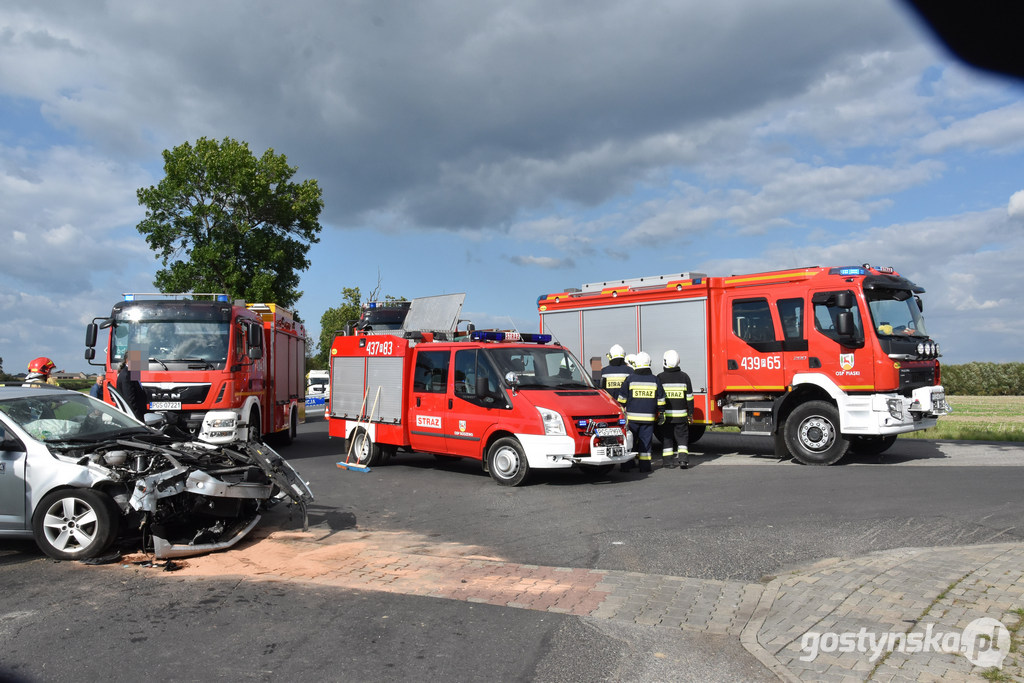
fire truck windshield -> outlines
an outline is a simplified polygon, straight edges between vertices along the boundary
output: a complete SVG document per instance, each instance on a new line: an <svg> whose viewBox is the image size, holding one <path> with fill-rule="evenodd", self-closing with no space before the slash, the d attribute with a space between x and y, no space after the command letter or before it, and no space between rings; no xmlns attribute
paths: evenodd
<svg viewBox="0 0 1024 683"><path fill-rule="evenodd" d="M875 330L880 337L919 337L924 338L928 336L923 315L917 298L908 291L900 290L873 289L866 292Z"/></svg>
<svg viewBox="0 0 1024 683"><path fill-rule="evenodd" d="M114 330L110 364L117 365L122 361L128 348L139 348L150 363L161 366L151 369L168 369L170 364L177 363L203 364L208 369L224 369L227 361L228 343L230 327L228 322L192 321L185 320L171 321L138 321L119 321Z"/></svg>
<svg viewBox="0 0 1024 683"><path fill-rule="evenodd" d="M513 371L519 381L518 388L522 389L541 388L574 388L593 387L593 383L573 356L562 348L541 346L531 347L488 348L486 352L503 377Z"/></svg>

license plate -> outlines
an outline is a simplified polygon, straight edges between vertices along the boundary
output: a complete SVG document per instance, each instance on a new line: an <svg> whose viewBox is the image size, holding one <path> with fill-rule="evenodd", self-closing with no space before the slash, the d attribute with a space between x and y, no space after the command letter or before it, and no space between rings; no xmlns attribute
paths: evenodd
<svg viewBox="0 0 1024 683"><path fill-rule="evenodd" d="M152 402L150 405L150 411L169 410L177 410L181 409L181 402Z"/></svg>
<svg viewBox="0 0 1024 683"><path fill-rule="evenodd" d="M596 431L596 435L601 437L608 436L621 436L623 432L620 428L598 428Z"/></svg>
<svg viewBox="0 0 1024 683"><path fill-rule="evenodd" d="M591 455L595 457L615 458L624 454L624 446L603 446L601 447L596 447L591 451Z"/></svg>

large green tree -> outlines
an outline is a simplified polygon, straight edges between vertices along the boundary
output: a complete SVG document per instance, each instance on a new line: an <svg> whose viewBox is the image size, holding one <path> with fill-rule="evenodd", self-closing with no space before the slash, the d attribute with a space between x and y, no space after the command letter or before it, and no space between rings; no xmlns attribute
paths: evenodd
<svg viewBox="0 0 1024 683"><path fill-rule="evenodd" d="M271 302L291 308L300 297L298 273L310 267L306 256L311 244L319 242L319 216L323 206L322 193L316 181L291 182L297 169L288 165L286 157L269 149L258 158L250 152L247 143L227 138L220 142L204 138L163 151L165 177L158 185L138 190L138 202L146 208L146 217L136 226L165 267L157 272L154 285L164 292L214 292L254 302Z"/></svg>

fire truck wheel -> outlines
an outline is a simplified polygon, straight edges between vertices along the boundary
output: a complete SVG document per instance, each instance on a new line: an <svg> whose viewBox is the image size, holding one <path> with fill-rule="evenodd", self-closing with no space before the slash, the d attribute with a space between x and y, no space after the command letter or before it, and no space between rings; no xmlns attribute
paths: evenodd
<svg viewBox="0 0 1024 683"><path fill-rule="evenodd" d="M362 429L358 429L353 434L352 454L358 464L364 466L371 467L379 465L381 460L381 454L380 447L375 443L371 439L366 431Z"/></svg>
<svg viewBox="0 0 1024 683"><path fill-rule="evenodd" d="M250 412L247 424L247 440L251 442L262 442L262 433L259 409L253 407Z"/></svg>
<svg viewBox="0 0 1024 683"><path fill-rule="evenodd" d="M795 408L787 419L784 428L785 439L788 450L795 460L805 465L830 465L839 461L846 453L850 445L850 441L839 432L839 413L834 405L825 401L810 401Z"/></svg>
<svg viewBox="0 0 1024 683"><path fill-rule="evenodd" d="M896 435L888 436L854 436L851 442L851 449L860 454L869 455L877 455L882 453L889 449L896 441Z"/></svg>
<svg viewBox="0 0 1024 683"><path fill-rule="evenodd" d="M499 485L508 486L517 486L523 483L529 474L529 465L525 454L519 441L511 436L496 440L488 452L488 470L491 476Z"/></svg>
<svg viewBox="0 0 1024 683"><path fill-rule="evenodd" d="M693 444L703 437L706 431L706 424L690 424L688 428L688 443Z"/></svg>

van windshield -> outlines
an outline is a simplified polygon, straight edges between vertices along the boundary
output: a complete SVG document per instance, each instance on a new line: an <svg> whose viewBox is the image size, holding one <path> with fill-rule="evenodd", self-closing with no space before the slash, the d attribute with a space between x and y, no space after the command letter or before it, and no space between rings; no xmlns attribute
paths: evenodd
<svg viewBox="0 0 1024 683"><path fill-rule="evenodd" d="M506 377L510 372L515 373L520 389L541 388L576 388L593 387L593 383L572 354L560 347L524 346L488 349L485 350L502 377Z"/></svg>

